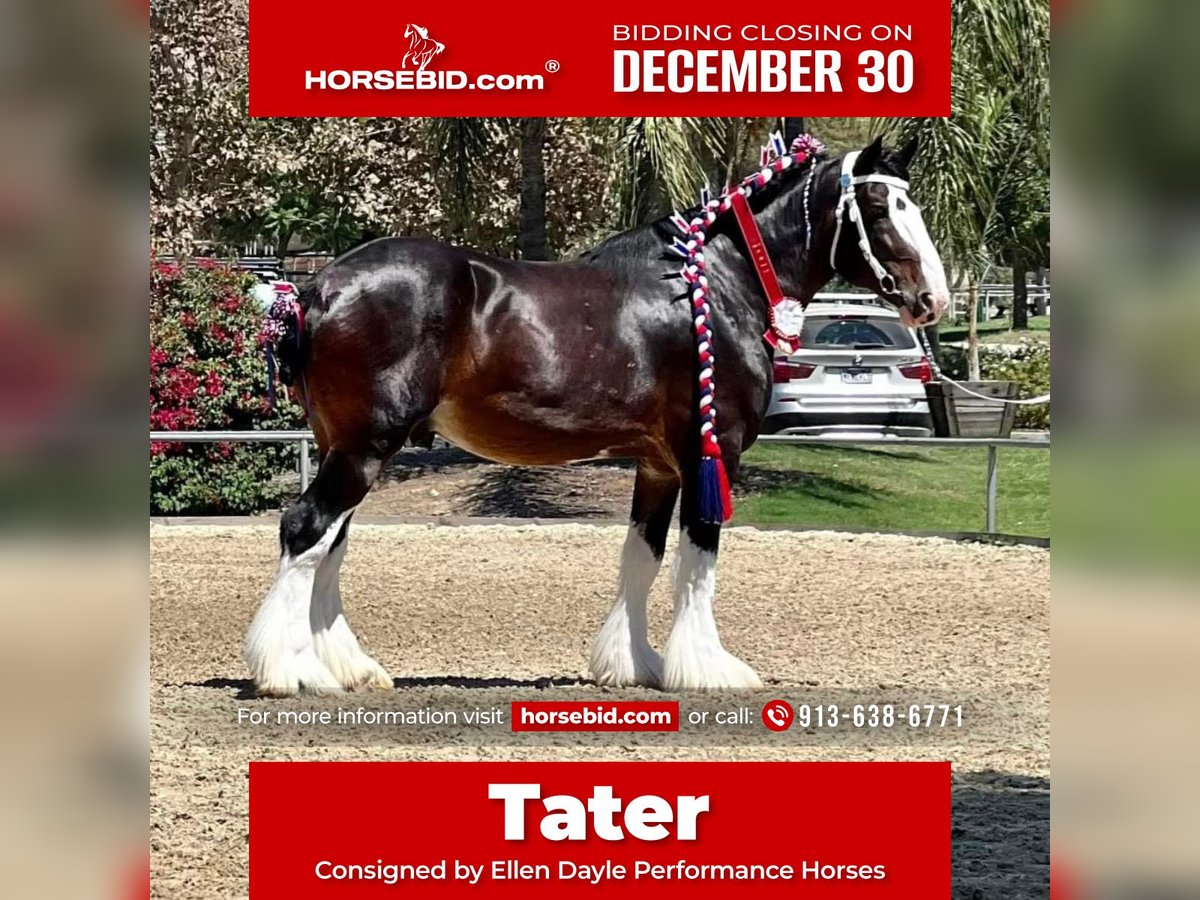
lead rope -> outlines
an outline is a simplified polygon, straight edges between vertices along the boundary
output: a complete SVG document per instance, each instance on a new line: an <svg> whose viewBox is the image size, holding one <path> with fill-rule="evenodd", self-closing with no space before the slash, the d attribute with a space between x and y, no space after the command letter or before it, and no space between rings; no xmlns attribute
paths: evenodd
<svg viewBox="0 0 1200 900"><path fill-rule="evenodd" d="M919 336L932 370L939 380L952 384L960 391L977 398L1010 405L1037 405L1049 403L1051 398L1050 393L1027 399L1010 399L987 396L976 392L944 374L936 360L924 328L917 328Z"/></svg>

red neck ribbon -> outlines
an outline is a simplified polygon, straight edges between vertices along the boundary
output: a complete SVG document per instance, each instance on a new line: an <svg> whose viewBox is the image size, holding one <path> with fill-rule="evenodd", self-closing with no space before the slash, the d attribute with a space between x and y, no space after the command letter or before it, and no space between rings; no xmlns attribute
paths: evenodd
<svg viewBox="0 0 1200 900"><path fill-rule="evenodd" d="M747 199L740 190L736 190L732 197L732 208L747 246L764 292L771 305L776 305L783 297L782 289L772 264L759 228L754 218Z"/></svg>
<svg viewBox="0 0 1200 900"><path fill-rule="evenodd" d="M781 303L788 301L788 313L803 315L800 311L805 304L784 295L760 231L744 194L736 189L731 198L731 206L741 231L764 293L768 299L771 326L763 337L772 347L785 353L795 352L799 347L799 333L792 334L778 326L776 314ZM785 315L783 322L789 321Z"/></svg>

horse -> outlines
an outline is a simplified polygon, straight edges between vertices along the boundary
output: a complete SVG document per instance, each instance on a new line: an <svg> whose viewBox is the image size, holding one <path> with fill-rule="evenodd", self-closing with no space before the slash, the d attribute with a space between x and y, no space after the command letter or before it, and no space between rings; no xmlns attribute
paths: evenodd
<svg viewBox="0 0 1200 900"><path fill-rule="evenodd" d="M765 339L771 315L742 231L731 216L710 212L705 236L708 332L687 297L697 277L666 262L675 227L669 218L613 236L572 262L513 261L431 240L383 237L337 257L302 288L279 347L281 374L307 410L322 459L314 481L281 518L279 570L248 631L243 654L260 696L394 687L388 672L361 648L345 617L338 583L351 516L388 460L406 441L430 441L434 432L469 452L500 463L544 466L601 458L637 461L630 522L622 549L615 601L593 644L589 672L598 686L652 686L669 691L758 688L762 683L753 669L722 646L713 610L721 517L704 513L702 439L719 452L728 477L735 477L740 456L755 442L771 393L773 350ZM944 269L907 184L916 142L897 152L876 141L864 150L833 160L820 153L780 171L746 201L783 290L805 303L837 273L851 284L880 294L911 327L935 323L949 301ZM647 638L646 599L662 562L677 500L680 528L670 633L660 657ZM705 435L696 427L714 403L701 386L719 370L718 418ZM697 356L696 333L706 336Z"/></svg>
<svg viewBox="0 0 1200 900"><path fill-rule="evenodd" d="M413 24L407 24L403 36L410 39L409 48L402 59L402 65L406 65L410 57L417 66L418 71L423 71L432 59L445 50L445 45L435 40L430 39L426 28Z"/></svg>

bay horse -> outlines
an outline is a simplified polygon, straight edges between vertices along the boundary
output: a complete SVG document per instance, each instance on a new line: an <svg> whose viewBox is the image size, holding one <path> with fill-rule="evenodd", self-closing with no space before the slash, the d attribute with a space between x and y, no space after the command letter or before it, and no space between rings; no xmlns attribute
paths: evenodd
<svg viewBox="0 0 1200 900"><path fill-rule="evenodd" d="M384 238L363 245L334 260L303 288L278 349L282 374L306 408L321 454L320 470L301 498L282 516L279 572L246 635L245 656L259 695L282 696L394 685L386 671L361 648L345 617L338 583L351 516L390 457L410 439L417 442L437 434L483 458L516 465L557 465L598 458L637 460L631 519L621 556L615 603L595 639L589 668L596 684L656 686L668 690L757 688L757 673L723 647L712 611L721 522L701 513L698 356L686 279L663 252L675 236L669 219L613 236L575 261L552 263L506 260L431 240ZM915 143L895 153L877 141L864 150L832 160L816 155L783 170L749 197L748 207L786 294L806 302L835 275L886 298L911 326L933 323L948 301L944 269L907 186ZM734 217L720 214L707 229L706 262L711 305L711 343L720 358L719 420L713 435L730 478L742 453L754 443L771 394L773 353L766 340L768 305ZM662 560L677 499L680 529L672 627L661 657L647 639L646 600Z"/></svg>
<svg viewBox="0 0 1200 900"><path fill-rule="evenodd" d="M407 24L404 33L404 37L409 38L410 42L408 50L402 59L402 65L406 65L410 57L420 72L424 70L434 57L442 53L445 49L445 45L435 40L429 38L428 29L414 24Z"/></svg>

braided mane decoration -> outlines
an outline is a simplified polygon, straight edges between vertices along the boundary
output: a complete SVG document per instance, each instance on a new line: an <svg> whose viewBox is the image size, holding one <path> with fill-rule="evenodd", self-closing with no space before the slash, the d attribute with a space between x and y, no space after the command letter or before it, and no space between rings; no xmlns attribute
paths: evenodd
<svg viewBox="0 0 1200 900"><path fill-rule="evenodd" d="M699 212L689 221L677 211L671 220L684 236L673 241L671 249L685 260L680 273L687 284L692 305L699 371L699 402L701 461L699 488L699 515L702 522L720 524L732 517L732 501L729 482L717 437L716 422L713 338L704 246L709 228L721 214L730 210L734 194L739 192L748 199L787 169L800 166L824 152L824 146L811 135L801 135L795 139L786 153L782 135L775 131L761 153L759 171L747 177L735 188L727 188L719 197L711 198L707 187L701 192ZM806 201L806 232L811 230L808 220Z"/></svg>

